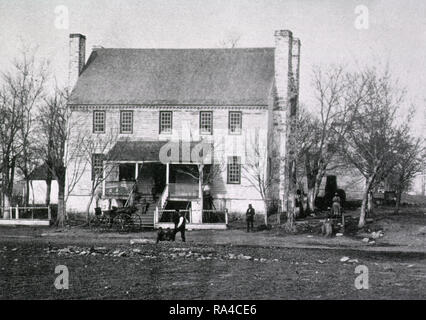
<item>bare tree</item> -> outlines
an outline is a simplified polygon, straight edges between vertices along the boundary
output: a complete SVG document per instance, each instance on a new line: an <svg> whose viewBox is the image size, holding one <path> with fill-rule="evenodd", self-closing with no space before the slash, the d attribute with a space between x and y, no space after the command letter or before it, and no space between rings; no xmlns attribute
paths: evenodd
<svg viewBox="0 0 426 320"><path fill-rule="evenodd" d="M347 129L347 111L343 99L344 91L347 84L344 80L345 75L342 67L336 67L332 66L324 71L319 67L315 67L313 73L313 88L315 95L316 104L311 108L311 112L301 109L298 118L298 129L297 136L299 151L299 162L303 164L306 177L308 192L308 211L315 211L315 202L322 180L328 170L332 170L342 165L336 156L338 150L336 146L340 144Z"/></svg>
<svg viewBox="0 0 426 320"><path fill-rule="evenodd" d="M9 207L11 199L16 168L20 168L26 181L26 204L28 204L29 186L29 176L35 164L35 156L34 149L35 141L31 136L36 109L38 104L42 98L47 77L47 63L43 61L37 64L34 52L27 49L21 51L21 56L13 62L11 70L2 74L2 86L0 90L0 114L2 126L0 130L0 138L2 162L2 179L3 207Z"/></svg>
<svg viewBox="0 0 426 320"><path fill-rule="evenodd" d="M251 186L257 190L263 202L265 215L264 219L265 225L268 225L268 212L271 202L271 192L270 192L274 185L274 181L268 172L268 151L266 145L259 139L259 135L255 133L254 137L248 136L247 138L249 147L246 153L245 161L242 165L242 175L249 182Z"/></svg>
<svg viewBox="0 0 426 320"><path fill-rule="evenodd" d="M74 124L70 123L70 119L71 113L67 105L69 90L56 87L52 95L46 98L44 103L40 110L38 121L38 132L41 139L41 143L40 150L45 164L48 169L47 178L46 203L49 204L51 191L50 187L52 178L56 178L58 185L58 211L56 223L59 227L63 227L67 216L66 209L66 204L68 196L72 191L82 176L87 164L75 156L79 151L78 147L82 140L83 134L78 133L73 139L74 144L67 148L67 142ZM72 172L67 178L67 170Z"/></svg>
<svg viewBox="0 0 426 320"><path fill-rule="evenodd" d="M78 148L79 151L75 154L75 159L81 159L78 161L84 161L91 170L92 176L90 186L90 195L86 210L86 214L87 222L90 223L90 208L95 198L100 191L100 188L102 184L111 174L115 169L111 162L115 161L120 155L121 151L119 147L114 148L114 152L110 152L119 140L119 133L115 128L111 128L111 130L102 134L97 134L85 135L79 140L78 144L74 143L72 144L73 148Z"/></svg>
<svg viewBox="0 0 426 320"><path fill-rule="evenodd" d="M239 43L241 38L241 34L236 32L232 32L232 33L227 34L225 38L223 40L219 41L218 46L222 48L235 48L237 47Z"/></svg>
<svg viewBox="0 0 426 320"><path fill-rule="evenodd" d="M0 123L3 123L0 127L0 146L2 177L1 183L3 214L3 218L9 218L9 211L5 209L11 206L11 202L15 172L17 158L19 153L19 147L17 142L17 138L19 130L19 124L22 114L17 103L16 98L11 94L10 89L5 83L0 90Z"/></svg>
<svg viewBox="0 0 426 320"><path fill-rule="evenodd" d="M421 172L424 153L425 149L422 145L422 140L419 138L413 138L407 132L398 144L397 147L397 151L394 155L394 164L390 175L395 178L396 197L395 213L398 213L401 201L402 193L408 190L413 180L417 173Z"/></svg>
<svg viewBox="0 0 426 320"><path fill-rule="evenodd" d="M24 177L26 185L26 189L24 201L24 205L27 206L29 202L30 174L40 162L40 158L37 152L37 146L38 140L34 132L36 115L41 102L43 98L47 79L47 63L43 63L39 66L36 65L35 56L29 52L23 52L21 61L16 61L14 65L17 71L15 75L15 79L9 75L7 79L8 82L14 82L16 93L20 102L20 107L22 111L22 115L19 126L19 138L21 150L17 165Z"/></svg>
<svg viewBox="0 0 426 320"><path fill-rule="evenodd" d="M359 222L359 228L364 227L367 206L369 202L372 210L372 197L371 193L375 185L389 174L392 166L392 156L396 150L396 146L402 131L402 126L397 125L395 114L404 101L404 91L398 88L391 78L389 72L380 73L374 69L366 68L365 70L347 75L345 80L347 84L345 92L345 104L349 111L349 124L345 135L340 135L343 142L339 146L339 150L347 162L356 168L365 179L365 184Z"/></svg>

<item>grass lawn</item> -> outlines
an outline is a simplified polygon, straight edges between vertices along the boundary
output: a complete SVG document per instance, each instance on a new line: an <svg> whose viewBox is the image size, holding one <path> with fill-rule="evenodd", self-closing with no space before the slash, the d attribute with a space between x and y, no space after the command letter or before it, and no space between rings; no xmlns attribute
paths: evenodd
<svg viewBox="0 0 426 320"><path fill-rule="evenodd" d="M426 299L426 254L397 253L351 252L327 250L289 249L253 247L245 246L239 247L218 245L208 246L163 243L159 245L120 246L107 247L108 251L123 250L127 252L127 256L116 256L101 254L83 256L78 254L60 255L56 252L48 253L46 244L42 242L21 242L17 244L3 242L1 246L0 263L2 267L0 281L0 299L194 299L369 299L373 298L388 299ZM70 274L68 290L57 290L54 286L55 275L54 270L57 265L67 265ZM356 265L367 265L369 272L369 290L357 290L354 285ZM359 262L347 263L340 262L341 257L346 255ZM75 246L79 250L88 250L83 246ZM137 253L128 250L136 249ZM244 258L237 257L244 254Z"/></svg>
<svg viewBox="0 0 426 320"><path fill-rule="evenodd" d="M398 216L392 215L384 210L377 212L376 220L370 227L383 229L385 236L378 240L376 247L369 247L360 240L361 236L326 239L318 235L283 235L279 229L250 233L244 232L244 223L240 228L224 231L188 231L188 242L163 243L156 245L151 243L130 245L129 239L136 237L152 240L155 236L154 232L126 235L94 233L86 230L76 229L49 237L40 235L46 232L55 233L55 229L17 228L0 228L0 299L232 299L426 299L426 279L425 222L426 216L420 209L411 213L406 210ZM55 268L59 265L66 265L69 271L69 290L58 290L54 288ZM359 290L355 288L355 268L359 265L367 265L369 276L369 289ZM352 260L344 262L340 261L345 255ZM306 249L311 244L318 245L315 249ZM335 249L321 249L330 245Z"/></svg>

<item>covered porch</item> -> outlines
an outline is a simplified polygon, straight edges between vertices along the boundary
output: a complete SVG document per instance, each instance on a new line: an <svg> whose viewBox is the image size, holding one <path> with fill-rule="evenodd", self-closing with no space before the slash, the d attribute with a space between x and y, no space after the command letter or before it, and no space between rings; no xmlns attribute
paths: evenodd
<svg viewBox="0 0 426 320"><path fill-rule="evenodd" d="M104 162L103 172L105 176L102 187L102 199L107 201L107 207L116 206L136 206L143 216L143 220L147 227L161 227L165 228L174 226L170 213L178 209L184 211L189 222L188 229L200 229L209 228L204 224L210 224L216 229L220 223L222 229L226 228L226 223L223 212L221 219L206 219L215 214L202 209L211 209L209 206L205 207L203 189L204 173L209 170L208 165L198 163L177 161L161 162L159 156L161 147L166 143L161 141L151 142L133 142L124 141L116 144L110 152L114 152L114 156L109 156L109 161ZM217 221L217 223L210 223L206 221Z"/></svg>

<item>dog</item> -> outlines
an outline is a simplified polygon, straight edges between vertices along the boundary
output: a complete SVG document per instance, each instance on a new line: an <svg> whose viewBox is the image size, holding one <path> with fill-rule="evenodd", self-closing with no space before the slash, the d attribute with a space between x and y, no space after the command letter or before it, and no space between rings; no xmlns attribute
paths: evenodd
<svg viewBox="0 0 426 320"><path fill-rule="evenodd" d="M168 227L165 231L164 229L160 227L157 234L157 242L156 240L157 245L160 241L174 241L174 235L173 231L169 228Z"/></svg>

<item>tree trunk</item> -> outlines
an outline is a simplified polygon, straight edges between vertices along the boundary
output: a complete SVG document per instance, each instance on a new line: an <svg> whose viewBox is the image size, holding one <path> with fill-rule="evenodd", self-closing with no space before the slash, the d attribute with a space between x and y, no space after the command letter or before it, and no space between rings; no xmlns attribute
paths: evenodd
<svg viewBox="0 0 426 320"><path fill-rule="evenodd" d="M3 218L6 219L12 218L10 216L10 211L9 209L11 205L12 192L11 191L14 185L10 182L10 178L9 174L11 170L8 164L9 164L9 159L7 159L3 158L2 178L3 204L2 202L3 212Z"/></svg>
<svg viewBox="0 0 426 320"><path fill-rule="evenodd" d="M374 207L373 192L370 191L368 194L368 200L367 205L368 209L368 213L370 216L371 217L374 213Z"/></svg>
<svg viewBox="0 0 426 320"><path fill-rule="evenodd" d="M296 164L294 160L290 163L289 174L289 180L287 192L287 218L286 229L288 232L292 232L292 233L296 231L295 226L295 221L296 187L296 170L295 172Z"/></svg>
<svg viewBox="0 0 426 320"><path fill-rule="evenodd" d="M57 178L58 182L58 203L57 216L56 223L58 227L63 228L65 223L66 212L65 199L65 177Z"/></svg>
<svg viewBox="0 0 426 320"><path fill-rule="evenodd" d="M92 192L90 196L90 198L86 208L86 219L88 224L90 224L90 208L93 201L95 192Z"/></svg>
<svg viewBox="0 0 426 320"><path fill-rule="evenodd" d="M267 216L268 210L268 204L266 200L264 200L264 204L265 216L264 218L265 222L266 227L268 224L268 214Z"/></svg>
<svg viewBox="0 0 426 320"><path fill-rule="evenodd" d="M9 207L11 206L10 197L10 196L7 191L5 193L4 191L4 196L3 213L3 218L6 219L10 219L10 212Z"/></svg>
<svg viewBox="0 0 426 320"><path fill-rule="evenodd" d="M358 228L361 228L365 226L366 208L367 210L368 201L370 190L371 185L372 181L369 179L367 179L365 186L365 188L363 194L362 203L359 221Z"/></svg>
<svg viewBox="0 0 426 320"><path fill-rule="evenodd" d="M26 177L25 180L25 189L24 202L24 206L27 207L28 207L29 203L29 196L30 186L29 177Z"/></svg>
<svg viewBox="0 0 426 320"><path fill-rule="evenodd" d="M396 200L395 209L395 214L398 214L399 212L400 205L401 201L402 194L402 190L397 190Z"/></svg>
<svg viewBox="0 0 426 320"><path fill-rule="evenodd" d="M50 178L49 180L49 177L46 181L46 189L45 202L46 206L49 206L50 204L50 197L51 191L52 179Z"/></svg>
<svg viewBox="0 0 426 320"><path fill-rule="evenodd" d="M292 232L292 233L296 231L295 228L295 195L293 194L289 196L287 203L287 220L286 225L285 227L288 232Z"/></svg>
<svg viewBox="0 0 426 320"><path fill-rule="evenodd" d="M32 206L35 206L35 197L34 192L33 183L34 182L30 181L30 188L33 196L32 197Z"/></svg>
<svg viewBox="0 0 426 320"><path fill-rule="evenodd" d="M278 201L277 216L277 225L279 226L281 224L281 220L282 206L281 201Z"/></svg>
<svg viewBox="0 0 426 320"><path fill-rule="evenodd" d="M311 213L315 211L315 204L316 194L315 188L309 188L308 186L308 201L307 212L310 213Z"/></svg>

